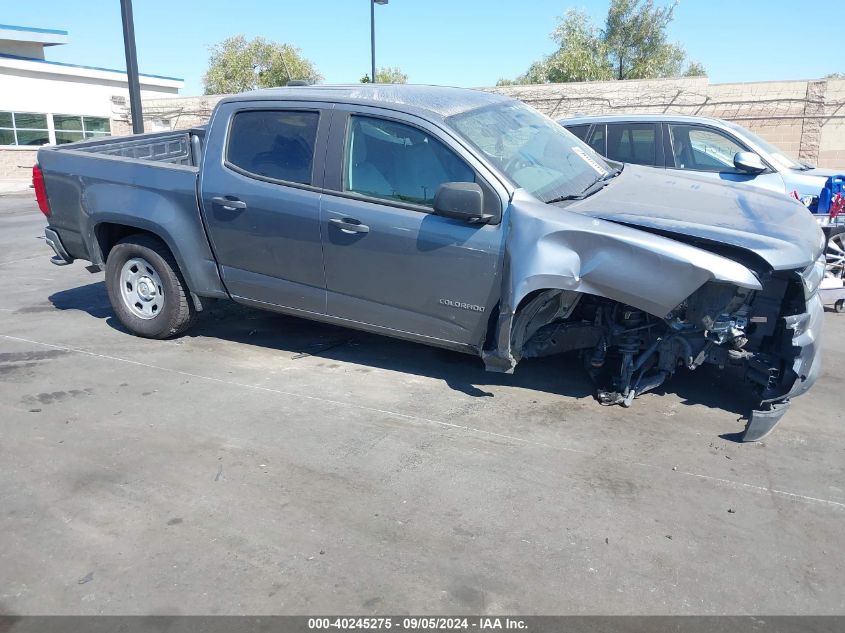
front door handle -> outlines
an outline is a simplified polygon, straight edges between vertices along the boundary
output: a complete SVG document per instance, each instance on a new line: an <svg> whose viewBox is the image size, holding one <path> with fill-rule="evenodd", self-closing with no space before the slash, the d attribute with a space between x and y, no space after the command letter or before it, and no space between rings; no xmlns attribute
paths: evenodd
<svg viewBox="0 0 845 633"><path fill-rule="evenodd" d="M211 198L213 203L221 206L225 209L230 211L237 210L242 210L247 208L247 204L239 199L227 197L218 197L220 196Z"/></svg>
<svg viewBox="0 0 845 633"><path fill-rule="evenodd" d="M370 229L367 225L363 225L357 220L350 218L338 219L340 218L330 218L327 222L337 227L342 231L348 233L368 233Z"/></svg>

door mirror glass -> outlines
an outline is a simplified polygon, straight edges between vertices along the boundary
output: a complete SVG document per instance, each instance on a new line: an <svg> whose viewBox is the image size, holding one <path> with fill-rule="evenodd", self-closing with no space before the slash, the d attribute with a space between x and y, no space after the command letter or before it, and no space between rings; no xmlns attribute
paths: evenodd
<svg viewBox="0 0 845 633"><path fill-rule="evenodd" d="M734 166L740 171L751 174L757 174L761 173L767 169L766 165L762 160L760 156L755 153L754 152L737 152L734 157Z"/></svg>
<svg viewBox="0 0 845 633"><path fill-rule="evenodd" d="M449 182L441 185L437 190L434 200L434 213L440 216L472 222L487 222L493 217L484 214L483 205L483 193L481 188L477 183L457 182Z"/></svg>

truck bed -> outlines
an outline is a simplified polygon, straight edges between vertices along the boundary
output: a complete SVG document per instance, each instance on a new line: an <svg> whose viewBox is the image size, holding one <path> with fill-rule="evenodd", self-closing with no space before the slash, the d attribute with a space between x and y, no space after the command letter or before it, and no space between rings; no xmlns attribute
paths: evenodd
<svg viewBox="0 0 845 633"><path fill-rule="evenodd" d="M77 151L131 159L198 167L200 161L205 131L204 127L183 130L142 134L129 137L108 137L101 139L85 141L51 148L55 151Z"/></svg>
<svg viewBox="0 0 845 633"><path fill-rule="evenodd" d="M50 204L49 229L54 230L70 258L86 260L97 266L103 266L111 244L128 232L140 230L156 235L170 247L191 287L205 296L224 295L215 263L203 226L197 196L197 185L204 128L101 139L59 146L41 147L38 158Z"/></svg>

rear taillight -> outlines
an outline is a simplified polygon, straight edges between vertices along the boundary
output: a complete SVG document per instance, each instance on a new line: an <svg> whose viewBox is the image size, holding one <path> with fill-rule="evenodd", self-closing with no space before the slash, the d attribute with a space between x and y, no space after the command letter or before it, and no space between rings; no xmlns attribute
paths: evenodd
<svg viewBox="0 0 845 633"><path fill-rule="evenodd" d="M32 180L35 191L36 198L40 211L47 217L49 217L51 213L45 187L43 175L42 171L37 164L33 166L32 173Z"/></svg>

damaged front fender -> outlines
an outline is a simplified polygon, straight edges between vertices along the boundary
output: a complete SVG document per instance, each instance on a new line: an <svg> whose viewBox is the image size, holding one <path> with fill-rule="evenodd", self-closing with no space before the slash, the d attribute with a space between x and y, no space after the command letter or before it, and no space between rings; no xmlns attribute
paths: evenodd
<svg viewBox="0 0 845 633"><path fill-rule="evenodd" d="M671 239L611 222L568 211L564 208L540 203L523 191L516 191L508 210L509 231L505 249L503 285L493 348L484 351L483 357L487 370L511 373L518 361L519 350L512 350L512 334L515 316L524 298L538 290L561 290L607 298L639 309L662 318L708 281L722 281L744 288L760 290L760 282L751 270L735 261Z"/></svg>

